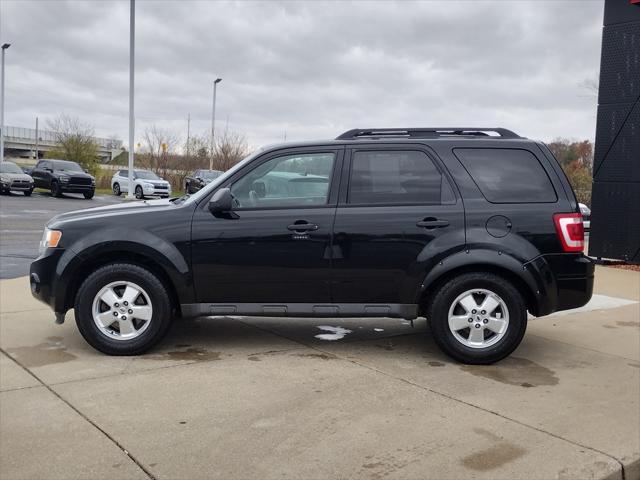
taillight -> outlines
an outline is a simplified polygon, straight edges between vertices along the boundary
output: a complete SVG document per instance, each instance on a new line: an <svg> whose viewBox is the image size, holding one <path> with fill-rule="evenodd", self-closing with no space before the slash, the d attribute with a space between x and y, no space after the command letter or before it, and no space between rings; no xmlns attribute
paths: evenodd
<svg viewBox="0 0 640 480"><path fill-rule="evenodd" d="M557 234L565 252L582 252L584 248L584 232L583 219L581 213L558 213L553 216Z"/></svg>

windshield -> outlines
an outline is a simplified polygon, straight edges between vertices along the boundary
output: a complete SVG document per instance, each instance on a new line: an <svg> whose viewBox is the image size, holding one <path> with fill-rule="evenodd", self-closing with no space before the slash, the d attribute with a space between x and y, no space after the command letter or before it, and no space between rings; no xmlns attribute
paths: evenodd
<svg viewBox="0 0 640 480"><path fill-rule="evenodd" d="M16 165L14 163L8 162L1 162L0 165L0 173L23 173L21 169Z"/></svg>
<svg viewBox="0 0 640 480"><path fill-rule="evenodd" d="M200 176L205 179L210 180L214 179L220 176L223 172L215 170L204 170L200 172Z"/></svg>
<svg viewBox="0 0 640 480"><path fill-rule="evenodd" d="M135 171L136 178L152 180L159 180L160 178L154 172L148 171Z"/></svg>
<svg viewBox="0 0 640 480"><path fill-rule="evenodd" d="M54 170L60 170L76 172L83 172L82 168L78 164L74 162L61 160L57 160L52 162Z"/></svg>
<svg viewBox="0 0 640 480"><path fill-rule="evenodd" d="M242 168L265 150L264 148L260 148L246 157L241 161L225 172L223 173L193 195L183 196L186 198L188 197L189 201L194 201L198 202L205 197L220 184L224 183L226 179Z"/></svg>

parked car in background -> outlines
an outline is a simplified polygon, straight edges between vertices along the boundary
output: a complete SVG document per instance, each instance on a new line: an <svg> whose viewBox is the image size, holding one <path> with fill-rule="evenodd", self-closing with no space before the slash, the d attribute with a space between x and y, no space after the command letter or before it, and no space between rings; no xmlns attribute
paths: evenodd
<svg viewBox="0 0 640 480"><path fill-rule="evenodd" d="M22 169L23 173L24 173L30 176L32 172L34 167L32 166L21 166L20 168Z"/></svg>
<svg viewBox="0 0 640 480"><path fill-rule="evenodd" d="M0 162L0 193L8 193L11 191L19 191L23 192L25 196L30 196L34 188L34 182L32 177L26 174L16 164L6 161L4 162Z"/></svg>
<svg viewBox="0 0 640 480"><path fill-rule="evenodd" d="M197 170L185 178L184 188L185 192L189 194L193 194L209 183L213 180L219 177L223 172L218 170Z"/></svg>
<svg viewBox="0 0 640 480"><path fill-rule="evenodd" d="M580 211L583 217L583 223L585 232L589 232L590 230L590 220L591 212L590 208L586 205L582 203L579 203L579 205Z"/></svg>
<svg viewBox="0 0 640 480"><path fill-rule="evenodd" d="M583 254L584 240L582 218L572 186L551 151L544 145L500 128L426 128L418 129L353 129L330 141L281 144L254 153L195 194L164 201L111 206L62 214L47 222L39 257L31 265L30 279L32 295L51 306L59 323L72 308L80 333L94 348L112 355L140 354L158 343L178 314L187 317L218 315L296 317L393 317L407 319L427 317L436 344L450 356L464 363L488 364L506 357L518 347L526 331L528 312L537 317L585 305L592 296L595 263Z"/></svg>
<svg viewBox="0 0 640 480"><path fill-rule="evenodd" d="M153 172L149 170L134 170L133 181L134 181L133 190L136 198L141 199L154 196L165 198L169 197L171 193L171 186L169 182L163 179ZM128 175L129 170L119 170L112 176L111 185L113 193L118 196L124 193L128 193L129 182Z"/></svg>
<svg viewBox="0 0 640 480"><path fill-rule="evenodd" d="M40 188L49 189L52 196L59 197L64 193L82 193L86 199L91 199L95 193L95 178L89 174L78 164L67 160L49 159L39 161L33 170L31 175L33 178L35 187Z"/></svg>

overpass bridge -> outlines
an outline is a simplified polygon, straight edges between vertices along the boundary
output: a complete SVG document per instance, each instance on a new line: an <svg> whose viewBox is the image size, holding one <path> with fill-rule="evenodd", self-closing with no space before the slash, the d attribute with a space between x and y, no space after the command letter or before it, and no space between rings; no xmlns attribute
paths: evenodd
<svg viewBox="0 0 640 480"><path fill-rule="evenodd" d="M4 140L5 158L14 157L28 158L35 159L36 139L36 129L6 126L4 128ZM122 145L122 141L104 138L93 137L98 146L98 153L101 163L107 163L123 151ZM38 142L38 158L42 158L45 152L53 150L57 147L57 136L56 132L44 130L37 130Z"/></svg>

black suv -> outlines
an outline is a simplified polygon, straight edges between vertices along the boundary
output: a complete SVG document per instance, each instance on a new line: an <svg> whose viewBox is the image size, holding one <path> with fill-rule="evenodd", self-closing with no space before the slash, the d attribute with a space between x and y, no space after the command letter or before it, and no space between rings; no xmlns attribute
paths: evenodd
<svg viewBox="0 0 640 480"><path fill-rule="evenodd" d="M64 193L82 193L86 199L90 199L94 196L95 190L95 178L84 171L80 165L72 161L62 160L48 159L39 161L31 173L36 188L42 188L49 189L53 197L59 197Z"/></svg>
<svg viewBox="0 0 640 480"><path fill-rule="evenodd" d="M192 194L198 191L206 185L220 176L224 172L216 170L197 170L185 178L184 191L189 194Z"/></svg>
<svg viewBox="0 0 640 480"><path fill-rule="evenodd" d="M527 326L527 310L536 317L585 305L592 295L594 263L583 254L583 223L572 188L548 147L504 129L359 129L346 132L333 141L277 145L255 153L193 195L61 214L46 225L39 258L32 263L30 278L32 293L54 309L58 323L63 321L65 312L73 307L79 331L94 348L112 355L140 354L160 341L174 316L246 315L288 317L392 317L410 319L426 315L437 344L451 357L466 363L491 363L506 357L519 345Z"/></svg>

